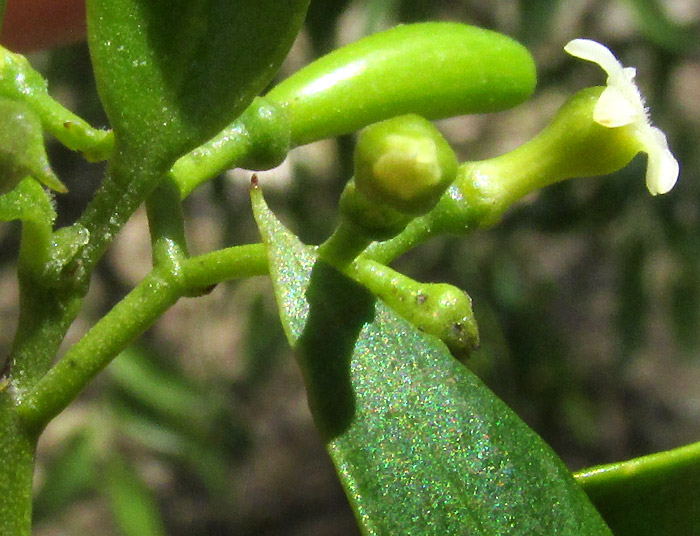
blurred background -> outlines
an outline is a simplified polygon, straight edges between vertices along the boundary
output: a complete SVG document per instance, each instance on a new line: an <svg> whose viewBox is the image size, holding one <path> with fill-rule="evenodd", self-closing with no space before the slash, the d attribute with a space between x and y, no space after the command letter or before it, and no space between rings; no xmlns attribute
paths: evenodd
<svg viewBox="0 0 700 536"><path fill-rule="evenodd" d="M574 37L589 37L608 44L625 65L634 65L654 123L665 131L682 168L679 183L669 195L652 199L644 186L645 156L614 176L569 181L546 189L510 211L497 226L463 237L436 239L397 261L397 268L419 280L450 282L468 291L473 298L483 345L468 365L552 445L572 470L667 449L700 439L700 5L694 0L531 0L488 2L473 0L312 0L306 26L279 76L284 77L330 49L399 23L430 19L460 21L500 31L525 43L537 59L539 81L535 96L514 110L488 116L454 118L437 124L464 160L482 159L510 150L538 132L568 95L585 86L605 84L604 74L595 66L564 55L561 47ZM36 481L36 535L68 534L137 535L355 535L360 534L310 418L301 379L279 324L268 279L256 278L219 286L204 298L180 300L139 343L120 356L83 396L49 426L40 443ZM319 243L332 231L339 194L351 173L351 136L298 148L281 167L260 176L272 209L308 243ZM194 253L258 240L246 192L250 174L238 169L204 185L187 200L188 230ZM145 215L138 212L121 234L97 272L83 312L65 341L67 348L149 271L150 253ZM86 45L76 45L29 57L48 78L52 94L94 124L107 125L94 89ZM57 198L60 226L73 222L97 187L103 170L50 141L51 162L71 193ZM16 323L17 297L14 262L18 246L18 224L0 226L0 353L8 352Z"/></svg>

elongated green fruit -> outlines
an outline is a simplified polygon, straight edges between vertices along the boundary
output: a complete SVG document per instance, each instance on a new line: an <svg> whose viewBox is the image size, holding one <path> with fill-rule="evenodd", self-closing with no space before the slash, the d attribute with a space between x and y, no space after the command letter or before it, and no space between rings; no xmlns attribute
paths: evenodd
<svg viewBox="0 0 700 536"><path fill-rule="evenodd" d="M374 34L324 56L291 76L269 92L268 98L285 106L290 114L293 144L300 145L316 140L356 131L369 124L402 114L415 113L432 120L465 114L491 112L507 109L524 101L533 91L536 79L534 61L529 53L523 46L502 34L458 23L433 22L399 26L384 32Z"/></svg>

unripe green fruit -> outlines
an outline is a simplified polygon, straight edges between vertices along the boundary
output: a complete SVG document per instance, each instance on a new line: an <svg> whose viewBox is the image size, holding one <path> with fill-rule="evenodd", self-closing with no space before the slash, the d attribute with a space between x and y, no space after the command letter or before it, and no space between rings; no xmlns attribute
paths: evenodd
<svg viewBox="0 0 700 536"><path fill-rule="evenodd" d="M354 132L367 125L403 114L415 113L432 120L466 114L492 112L507 109L524 101L533 91L536 79L534 60L523 46L502 34L458 23L431 22L403 25L371 35L332 52L308 65L282 82L268 93L267 97L287 108L289 113L293 144L300 145L317 140Z"/></svg>

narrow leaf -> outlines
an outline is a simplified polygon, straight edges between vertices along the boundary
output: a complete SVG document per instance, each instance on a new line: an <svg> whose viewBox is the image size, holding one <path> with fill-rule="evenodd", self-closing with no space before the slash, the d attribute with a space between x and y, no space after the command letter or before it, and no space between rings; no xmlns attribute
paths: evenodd
<svg viewBox="0 0 700 536"><path fill-rule="evenodd" d="M151 491L132 467L118 455L114 454L111 459L107 461L103 490L109 501L112 513L121 533L125 536L136 536L145 535L156 536L165 535L166 531L154 496Z"/></svg>
<svg viewBox="0 0 700 536"><path fill-rule="evenodd" d="M283 324L296 354L306 382L309 405L365 535L529 534L590 535L611 534L608 528L554 452L468 370L454 359L438 340L415 329L357 284L315 257L315 249L303 245L274 218L256 189L252 196L258 225L269 252L270 268Z"/></svg>
<svg viewBox="0 0 700 536"><path fill-rule="evenodd" d="M617 536L686 536L700 533L700 442L668 451L662 452L622 462L586 469L576 474L577 479Z"/></svg>

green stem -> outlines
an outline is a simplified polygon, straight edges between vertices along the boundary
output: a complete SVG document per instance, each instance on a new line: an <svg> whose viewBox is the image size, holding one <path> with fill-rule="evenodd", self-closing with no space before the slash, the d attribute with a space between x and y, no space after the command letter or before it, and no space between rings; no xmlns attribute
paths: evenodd
<svg viewBox="0 0 700 536"><path fill-rule="evenodd" d="M251 245L236 246L190 258L182 262L181 267L186 285L189 289L206 288L224 281L240 278L264 275L269 275L267 251L263 244L249 244Z"/></svg>
<svg viewBox="0 0 700 536"><path fill-rule="evenodd" d="M159 186L149 197L146 203L152 246L152 253L154 266L171 265L175 271L181 261L188 256L181 203L177 184L168 177Z"/></svg>
<svg viewBox="0 0 700 536"><path fill-rule="evenodd" d="M52 289L47 289L36 283L35 279L20 274L20 311L17 331L14 338L8 370L11 376L22 390L29 390L49 369L56 353L71 323L80 310L81 301L79 297L57 299Z"/></svg>
<svg viewBox="0 0 700 536"><path fill-rule="evenodd" d="M150 274L104 317L77 343L64 356L35 386L31 393L19 401L18 410L27 427L32 430L40 430L75 398L89 381L93 379L110 361L134 339L141 334L179 298L181 289L173 278L155 271Z"/></svg>
<svg viewBox="0 0 700 536"><path fill-rule="evenodd" d="M97 262L102 256L106 248L134 212L156 187L164 175L163 169L168 169L160 161L159 155L155 155L153 159L135 157L118 152L110 165L107 176L102 186L88 206L78 222L89 231L89 242L80 252L71 267L77 272L77 279L83 292L87 291L90 276Z"/></svg>
<svg viewBox="0 0 700 536"><path fill-rule="evenodd" d="M156 171L157 165L149 166L144 158L139 166L135 161L116 157L104 184L86 210L78 224L89 232L89 241L70 259L64 259L65 265L56 268L56 281L49 281L35 275L31 269L20 269L20 310L19 327L14 341L10 359L12 377L22 381L22 389L30 389L34 384L50 367L67 330L79 312L83 294L87 292L92 271L112 239L157 183L162 174ZM32 256L28 243L22 246L27 258ZM32 240L32 228L28 228L24 238Z"/></svg>
<svg viewBox="0 0 700 536"><path fill-rule="evenodd" d="M33 390L20 399L17 409L26 427L33 431L39 431L54 417L64 409L101 370L137 337L153 324L172 305L191 290L219 283L225 279L267 274L267 257L264 245L256 244L231 248L181 261L178 274L166 270L167 266L156 268L82 338L66 354L35 386Z"/></svg>
<svg viewBox="0 0 700 536"><path fill-rule="evenodd" d="M375 242L368 247L364 254L367 258L383 264L389 264L395 259L419 245L435 235L434 229L430 224L427 217L421 217L412 221L402 232L392 239L380 242Z"/></svg>
<svg viewBox="0 0 700 536"><path fill-rule="evenodd" d="M196 187L227 169L234 166L248 154L251 148L248 132L244 125L239 122L233 124L208 142L183 156L175 162L169 173L170 178L179 186L181 200L187 197Z"/></svg>
<svg viewBox="0 0 700 536"><path fill-rule="evenodd" d="M35 437L27 432L17 414L10 386L6 384L0 386L0 535L31 536L32 482L34 471L34 458L36 442Z"/></svg>
<svg viewBox="0 0 700 536"><path fill-rule="evenodd" d="M319 247L319 256L331 264L342 270L350 264L356 257L362 253L372 241L359 229L347 221L341 221L341 222L329 239Z"/></svg>

